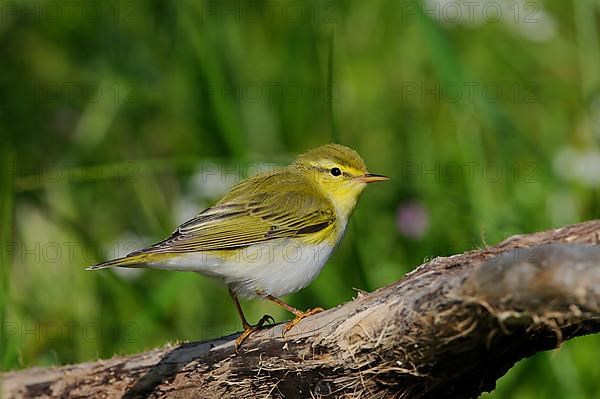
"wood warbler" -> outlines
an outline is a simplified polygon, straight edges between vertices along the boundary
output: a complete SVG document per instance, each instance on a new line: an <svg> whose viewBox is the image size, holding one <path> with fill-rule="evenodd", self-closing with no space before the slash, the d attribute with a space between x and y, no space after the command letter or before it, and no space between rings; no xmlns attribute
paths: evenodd
<svg viewBox="0 0 600 399"><path fill-rule="evenodd" d="M329 144L309 151L301 155L289 166L250 177L237 184L215 205L201 212L194 218L180 225L170 237L156 244L121 258L91 266L86 270L96 270L110 267L149 268L196 272L223 280L235 304L245 331L236 339L236 350L244 339L272 318L265 315L255 326L248 323L239 304L238 296L248 298L259 297L271 300L295 315L295 319L285 325L284 334L304 317L324 310L317 308L302 312L277 298L295 292L305 287L317 276L343 236L350 216L360 195L368 183L388 180L388 177L368 173L364 161L353 149L337 144Z"/></svg>

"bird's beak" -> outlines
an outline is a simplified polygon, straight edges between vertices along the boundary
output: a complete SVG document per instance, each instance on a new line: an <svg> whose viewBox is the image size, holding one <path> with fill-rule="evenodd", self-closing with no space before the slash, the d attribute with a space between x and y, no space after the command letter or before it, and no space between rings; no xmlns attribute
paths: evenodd
<svg viewBox="0 0 600 399"><path fill-rule="evenodd" d="M368 173L367 174L357 177L356 179L362 182L369 183L384 181L386 181L390 179L386 176Z"/></svg>

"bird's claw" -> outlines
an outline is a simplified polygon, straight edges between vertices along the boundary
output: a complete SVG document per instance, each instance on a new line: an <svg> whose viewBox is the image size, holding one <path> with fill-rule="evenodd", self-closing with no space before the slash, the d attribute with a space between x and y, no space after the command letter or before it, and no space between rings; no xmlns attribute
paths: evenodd
<svg viewBox="0 0 600 399"><path fill-rule="evenodd" d="M275 319L271 316L266 314L262 316L262 317L257 324L257 327L262 327L265 323L268 324L275 324Z"/></svg>
<svg viewBox="0 0 600 399"><path fill-rule="evenodd" d="M275 320L272 316L264 314L261 318L256 325L248 325L244 326L244 331L238 337L235 342L235 352L238 353L242 343L253 333L257 331L263 327L265 323L270 324L274 324Z"/></svg>
<svg viewBox="0 0 600 399"><path fill-rule="evenodd" d="M294 319L287 323L282 332L282 337L284 337L286 333L290 330L302 320L305 318L321 312L325 310L324 309L320 307L315 307L317 308L310 309L306 311L296 314L296 316Z"/></svg>

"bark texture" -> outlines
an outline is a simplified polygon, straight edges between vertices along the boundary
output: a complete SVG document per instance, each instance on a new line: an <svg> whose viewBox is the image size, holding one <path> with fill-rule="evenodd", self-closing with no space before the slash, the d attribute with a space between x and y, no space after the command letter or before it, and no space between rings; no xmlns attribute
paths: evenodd
<svg viewBox="0 0 600 399"><path fill-rule="evenodd" d="M592 221L549 231L511 237L498 245L453 256L435 259L420 266L399 281L347 303L304 320L282 338L282 324L267 328L251 336L237 355L233 352L234 335L209 342L185 343L135 355L48 369L32 369L2 374L2 397L84 396L101 397L184 397L215 398L267 397L472 398L494 389L496 380L507 372L516 362L537 352L552 349L571 337L600 332L600 221Z"/></svg>

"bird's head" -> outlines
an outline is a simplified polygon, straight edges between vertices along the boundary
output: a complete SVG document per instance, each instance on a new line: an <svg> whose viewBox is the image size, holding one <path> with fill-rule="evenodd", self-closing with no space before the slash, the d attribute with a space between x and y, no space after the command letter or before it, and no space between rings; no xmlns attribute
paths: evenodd
<svg viewBox="0 0 600 399"><path fill-rule="evenodd" d="M325 196L330 199L336 208L348 215L353 209L358 198L368 183L389 180L384 176L369 173L363 160L357 152L350 148L339 144L329 144L311 150L299 156L295 161L293 165L306 175Z"/></svg>

